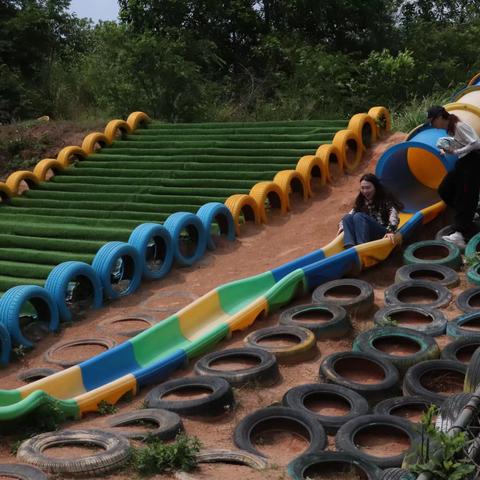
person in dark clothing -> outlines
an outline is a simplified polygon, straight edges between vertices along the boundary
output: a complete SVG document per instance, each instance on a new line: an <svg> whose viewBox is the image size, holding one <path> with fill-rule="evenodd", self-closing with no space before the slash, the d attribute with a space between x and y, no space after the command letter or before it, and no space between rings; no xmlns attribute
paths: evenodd
<svg viewBox="0 0 480 480"><path fill-rule="evenodd" d="M444 107L435 106L428 109L427 116L430 123L434 128L445 129L452 138L450 143L441 150L442 155L447 152L458 156L455 168L444 177L438 189L438 193L443 201L456 212L453 226L454 232L450 235L442 236L443 240L453 243L464 249L467 240L476 233L473 221L477 206L480 189L480 139L474 129L466 123L461 121L457 116L446 111Z"/></svg>
<svg viewBox="0 0 480 480"><path fill-rule="evenodd" d="M339 225L339 229L338 233L344 232L344 244L345 248L375 240L382 238L389 238L392 243L394 243L394 233L397 229L400 221L399 216L399 211L403 208L402 204L386 191L378 178L373 174L369 173L362 176L360 180L360 191L356 198L354 205L351 211L343 217Z"/></svg>

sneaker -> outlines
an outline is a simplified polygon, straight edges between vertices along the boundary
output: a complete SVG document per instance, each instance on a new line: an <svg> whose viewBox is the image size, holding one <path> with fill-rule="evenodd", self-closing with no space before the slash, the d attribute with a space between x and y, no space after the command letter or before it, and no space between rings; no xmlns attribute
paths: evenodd
<svg viewBox="0 0 480 480"><path fill-rule="evenodd" d="M441 237L444 241L452 243L456 245L460 248L465 248L466 244L464 237L460 232L457 231L449 235L443 236Z"/></svg>

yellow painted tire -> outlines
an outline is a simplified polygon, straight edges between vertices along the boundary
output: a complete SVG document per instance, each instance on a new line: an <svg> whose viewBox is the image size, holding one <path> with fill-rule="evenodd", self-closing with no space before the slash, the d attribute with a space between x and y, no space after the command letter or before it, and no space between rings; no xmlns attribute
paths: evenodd
<svg viewBox="0 0 480 480"><path fill-rule="evenodd" d="M132 112L128 117L126 121L127 123L130 127L132 132L136 130L140 125L144 125L150 122L151 120L149 116L145 113L140 111L135 111L137 112Z"/></svg>
<svg viewBox="0 0 480 480"><path fill-rule="evenodd" d="M336 162L339 166L341 173L345 172L344 171L344 159L343 154L338 147L332 144L324 144L319 147L316 152L316 156L321 162L326 173L326 179L328 182L332 182L330 167L330 162Z"/></svg>
<svg viewBox="0 0 480 480"><path fill-rule="evenodd" d="M468 103L463 103L458 102L446 104L444 107L448 112L456 115L463 121L469 124L476 131L477 135L480 135L480 108Z"/></svg>
<svg viewBox="0 0 480 480"><path fill-rule="evenodd" d="M33 171L34 175L38 178L39 181L47 181L47 175L49 170L53 171L54 175L60 172L65 168L58 160L54 159L43 159L37 163Z"/></svg>
<svg viewBox="0 0 480 480"><path fill-rule="evenodd" d="M388 109L382 106L374 106L368 111L368 115L373 118L376 124L377 128L377 137L379 137L383 134L389 132L391 129L391 117L390 113Z"/></svg>
<svg viewBox="0 0 480 480"><path fill-rule="evenodd" d="M57 156L57 159L60 163L65 168L71 165L74 161L72 157L77 157L83 159L87 157L87 153L79 146L67 146L62 149Z"/></svg>
<svg viewBox="0 0 480 480"><path fill-rule="evenodd" d="M473 85L480 77L480 73L478 73L472 77L468 83L468 85Z"/></svg>
<svg viewBox="0 0 480 480"><path fill-rule="evenodd" d="M253 186L249 193L249 194L255 201L257 203L260 219L263 223L267 223L267 213L265 204L268 200L270 203L270 208L280 209L281 214L287 213L287 200L283 191L278 184L271 181L262 181L264 182L259 182Z"/></svg>
<svg viewBox="0 0 480 480"><path fill-rule="evenodd" d="M326 183L328 179L328 165L315 155L308 155L301 157L297 164L295 169L302 174L306 181L310 197L314 195L314 189L312 186L313 179L318 179L318 186L323 187Z"/></svg>
<svg viewBox="0 0 480 480"><path fill-rule="evenodd" d="M120 131L122 135L131 134L132 130L130 126L126 121L118 119L109 121L105 129L104 133L111 143L116 139L117 132Z"/></svg>
<svg viewBox="0 0 480 480"><path fill-rule="evenodd" d="M358 113L353 116L350 120L347 128L353 131L361 139L362 145L364 149L370 148L372 144L376 141L377 135L377 125L374 119L369 115L365 113Z"/></svg>
<svg viewBox="0 0 480 480"><path fill-rule="evenodd" d="M33 172L26 170L22 170L11 173L5 182L13 195L19 195L19 190L21 182L24 181L26 182L29 188L39 183L39 179Z"/></svg>
<svg viewBox="0 0 480 480"><path fill-rule="evenodd" d="M12 191L10 189L5 183L1 182L0 183L0 198L3 203L14 196Z"/></svg>
<svg viewBox="0 0 480 480"><path fill-rule="evenodd" d="M81 148L85 151L87 155L89 155L95 152L95 147L97 143L102 148L106 146L111 145L111 142L108 137L104 134L100 132L94 132L87 135L83 140Z"/></svg>
<svg viewBox="0 0 480 480"><path fill-rule="evenodd" d="M279 186L284 193L286 200L287 210L291 209L290 208L290 195L294 192L301 193L303 200L307 200L309 196L309 187L307 183L305 178L302 173L296 170L284 170L277 173L272 181Z"/></svg>
<svg viewBox="0 0 480 480"><path fill-rule="evenodd" d="M349 173L355 170L359 164L362 157L362 144L360 139L354 131L346 129L345 130L341 130L335 134L332 144L340 150L344 161L343 163L345 171ZM348 152L354 148L353 156Z"/></svg>
<svg viewBox="0 0 480 480"><path fill-rule="evenodd" d="M256 224L260 224L260 216L257 203L254 198L246 194L234 194L226 199L225 204L232 214L235 224L236 234L240 235L240 217L243 213L245 221L252 221Z"/></svg>

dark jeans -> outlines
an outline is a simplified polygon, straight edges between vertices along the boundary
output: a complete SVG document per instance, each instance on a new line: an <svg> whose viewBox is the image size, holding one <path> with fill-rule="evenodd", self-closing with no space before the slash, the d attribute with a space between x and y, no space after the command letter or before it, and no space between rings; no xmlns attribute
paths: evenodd
<svg viewBox="0 0 480 480"><path fill-rule="evenodd" d="M344 233L344 245L349 246L356 245L379 239L385 236L387 231L386 228L379 224L376 220L365 213L357 212L357 213L345 215L342 220Z"/></svg>
<svg viewBox="0 0 480 480"><path fill-rule="evenodd" d="M480 152L474 150L464 157L458 160L454 169L445 176L437 190L441 198L447 205L455 210L455 215L453 227L455 230L461 232L467 239L476 233L473 223L473 218L477 207L480 189Z"/></svg>

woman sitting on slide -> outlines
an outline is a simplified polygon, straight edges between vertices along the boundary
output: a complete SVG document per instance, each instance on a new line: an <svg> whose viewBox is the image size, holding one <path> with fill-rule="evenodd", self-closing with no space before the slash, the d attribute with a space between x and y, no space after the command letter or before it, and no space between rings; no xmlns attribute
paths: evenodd
<svg viewBox="0 0 480 480"><path fill-rule="evenodd" d="M356 198L353 208L347 215L345 215L339 225L339 229L338 233L344 232L344 244L345 248L383 238L388 238L394 244L394 233L397 229L399 224L399 212L404 206L384 189L379 179L373 174L369 173L362 176L360 180L360 191Z"/></svg>

